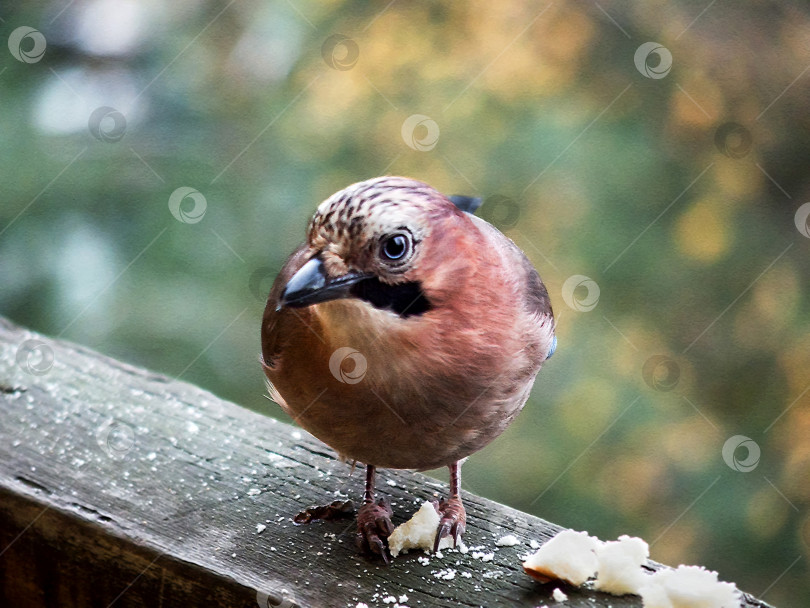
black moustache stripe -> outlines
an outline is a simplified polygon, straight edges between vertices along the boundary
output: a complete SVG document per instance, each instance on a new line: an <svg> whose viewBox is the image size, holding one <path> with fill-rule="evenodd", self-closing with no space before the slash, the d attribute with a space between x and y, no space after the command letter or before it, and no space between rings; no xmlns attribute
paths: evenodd
<svg viewBox="0 0 810 608"><path fill-rule="evenodd" d="M432 308L430 303L422 291L420 282L410 282L393 285L389 285L381 282L375 278L369 278L359 282L350 289L353 296L368 302L374 307L391 311L404 318L425 313Z"/></svg>

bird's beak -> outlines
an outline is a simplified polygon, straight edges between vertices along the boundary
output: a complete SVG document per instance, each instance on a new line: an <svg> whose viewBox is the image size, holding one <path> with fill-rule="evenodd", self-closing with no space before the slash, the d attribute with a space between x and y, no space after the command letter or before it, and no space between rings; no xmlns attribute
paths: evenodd
<svg viewBox="0 0 810 608"><path fill-rule="evenodd" d="M362 273L350 272L335 278L328 277L322 261L319 257L314 257L301 267L291 278L286 285L279 302L278 309L285 307L296 308L304 307L318 303L352 296L350 292L352 286L370 275Z"/></svg>

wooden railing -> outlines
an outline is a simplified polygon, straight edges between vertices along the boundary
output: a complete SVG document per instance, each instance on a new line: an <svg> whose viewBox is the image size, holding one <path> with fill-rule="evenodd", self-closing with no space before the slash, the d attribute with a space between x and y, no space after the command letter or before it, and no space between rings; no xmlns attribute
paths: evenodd
<svg viewBox="0 0 810 608"><path fill-rule="evenodd" d="M349 477L349 466L336 460L330 449L300 430L222 400L198 388L111 359L84 348L31 333L0 319L0 607L233 607L280 606L325 607L386 606L435 607L554 606L552 585L540 585L522 572L520 556L529 552L529 539L544 541L561 529L535 517L467 493L463 496L468 512L467 545L485 547L466 554L446 550L442 558L413 553L396 558L390 567L360 557L355 549L353 520L295 525L290 518L305 506L362 495L362 470ZM417 473L383 470L379 487L392 497L399 523L423 501L444 493L444 485ZM588 590L563 587L570 607L642 606L637 596L615 597ZM506 534L516 535L521 545L497 548L494 541ZM767 606L748 596L746 606Z"/></svg>

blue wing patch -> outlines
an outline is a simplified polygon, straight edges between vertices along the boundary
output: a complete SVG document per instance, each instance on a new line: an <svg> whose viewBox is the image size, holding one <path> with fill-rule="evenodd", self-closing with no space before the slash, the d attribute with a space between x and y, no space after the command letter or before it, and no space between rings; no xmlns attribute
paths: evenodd
<svg viewBox="0 0 810 608"><path fill-rule="evenodd" d="M483 199L479 197L474 197L459 195L452 195L447 197L456 207L465 212L472 214L481 206Z"/></svg>

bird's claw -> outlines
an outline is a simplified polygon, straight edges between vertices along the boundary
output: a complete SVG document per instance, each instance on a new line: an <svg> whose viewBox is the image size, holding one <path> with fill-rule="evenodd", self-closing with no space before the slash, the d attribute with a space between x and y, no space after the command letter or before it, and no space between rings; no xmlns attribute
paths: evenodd
<svg viewBox="0 0 810 608"><path fill-rule="evenodd" d="M448 536L452 536L454 546L458 546L462 536L466 528L466 511L459 496L451 496L448 500L443 499L438 503L434 501L433 504L440 516L440 521L435 538L434 545L434 553L439 550L441 539Z"/></svg>
<svg viewBox="0 0 810 608"><path fill-rule="evenodd" d="M359 549L363 552L376 554L382 557L386 565L390 565L390 557L386 541L394 529L391 519L393 513L389 501L382 497L376 502L366 502L360 507L357 517L358 524L356 540Z"/></svg>

